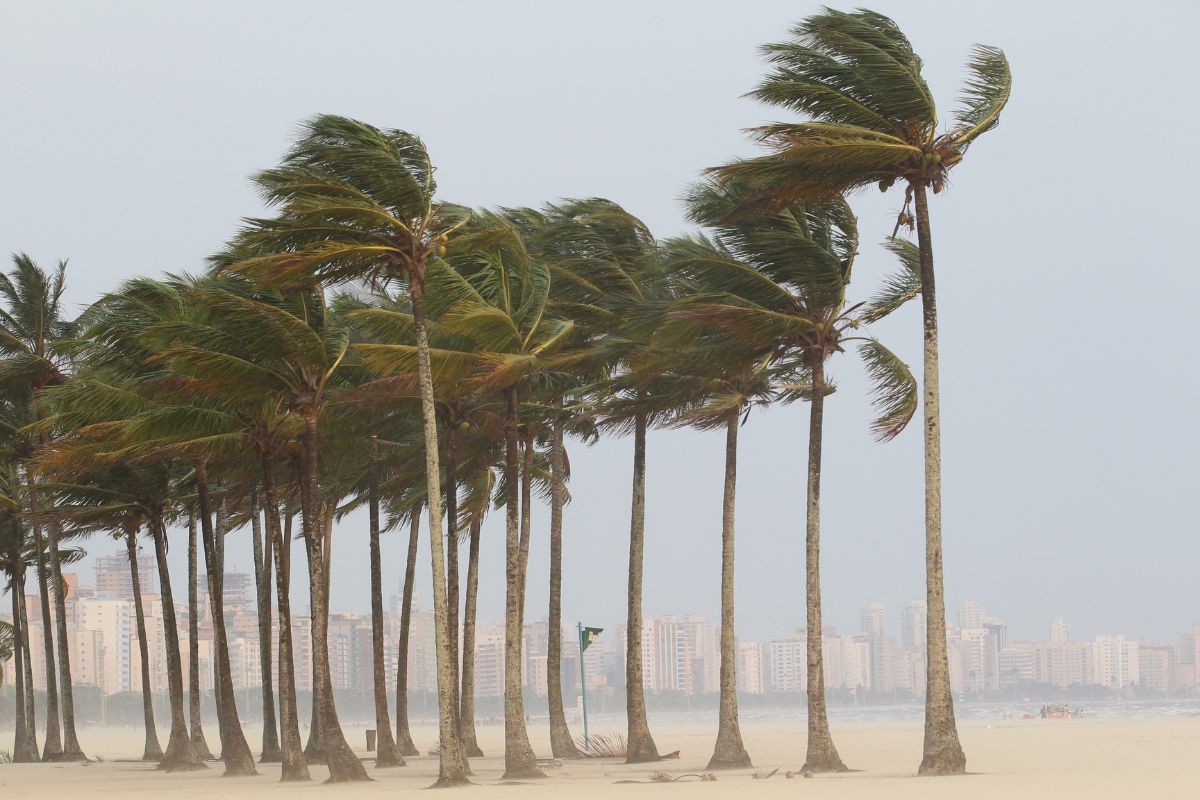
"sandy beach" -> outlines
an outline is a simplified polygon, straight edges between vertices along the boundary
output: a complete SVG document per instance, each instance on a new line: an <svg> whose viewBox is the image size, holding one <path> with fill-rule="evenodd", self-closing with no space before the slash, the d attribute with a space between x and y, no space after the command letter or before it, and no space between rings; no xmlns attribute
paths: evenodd
<svg viewBox="0 0 1200 800"><path fill-rule="evenodd" d="M851 798L991 798L1189 796L1200 786L1200 718L1156 720L1014 720L962 723L961 732L971 774L965 777L928 779L914 777L922 735L919 723L849 723L834 729L843 757L856 773L787 780L783 773L802 762L803 726L746 725L743 736L757 768L781 770L769 780L753 780L754 770L721 772L714 784L691 779L675 784L623 784L619 781L648 781L651 773L661 770L676 775L702 772L711 750L713 731L701 724L654 730L661 750L682 750L681 759L633 768L614 761L568 762L542 780L516 788L500 780L503 769L501 727L480 729L480 741L489 757L472 761L476 784L469 792L480 798L520 795L555 797L568 790L577 799L652 795L730 797L736 792L755 797L805 796ZM278 784L278 766L264 765L258 777L223 779L219 762L200 773L165 775L148 765L124 761L140 753L141 739L136 729L92 730L83 745L106 761L92 764L0 765L0 793L6 798L165 798L169 799L300 796L315 798L378 797L427 787L436 775L437 759L427 756L410 759L408 767L384 770L369 768L372 784L323 785L324 770L316 766L311 785ZM548 732L533 728L534 746L548 753ZM432 727L413 731L425 749L435 740ZM355 747L365 742L362 728L348 728L347 733ZM246 731L252 743L257 732Z"/></svg>

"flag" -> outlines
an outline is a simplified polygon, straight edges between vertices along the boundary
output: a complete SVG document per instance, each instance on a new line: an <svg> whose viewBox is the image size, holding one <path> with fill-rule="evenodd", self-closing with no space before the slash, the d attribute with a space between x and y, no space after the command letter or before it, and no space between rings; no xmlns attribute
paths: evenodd
<svg viewBox="0 0 1200 800"><path fill-rule="evenodd" d="M588 627L583 627L580 632L580 647L581 653L585 651L590 646L603 630L602 628Z"/></svg>

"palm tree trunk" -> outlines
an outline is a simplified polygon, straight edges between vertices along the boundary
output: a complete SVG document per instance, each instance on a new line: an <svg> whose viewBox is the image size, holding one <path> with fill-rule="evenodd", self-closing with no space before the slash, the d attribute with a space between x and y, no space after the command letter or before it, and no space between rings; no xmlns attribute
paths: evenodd
<svg viewBox="0 0 1200 800"><path fill-rule="evenodd" d="M12 566L10 590L12 606L14 640L13 663L15 674L14 688L15 728L13 755L13 763L32 763L40 761L36 737L35 723L31 714L31 675L27 674L25 666L28 660L28 628L24 621L25 616L22 609L24 598L24 565L20 551L21 534L19 524L13 520L14 538L13 548L9 559Z"/></svg>
<svg viewBox="0 0 1200 800"><path fill-rule="evenodd" d="M46 564L47 553L39 525L34 527L37 554L36 569L39 587L45 658L46 694L46 733L42 756L42 761L60 761L63 757L59 723L59 710L52 619ZM30 498L34 498L31 481Z"/></svg>
<svg viewBox="0 0 1200 800"><path fill-rule="evenodd" d="M257 491L252 488L250 497L252 514L252 545L255 573L260 659L263 730L262 749L259 763L277 763L281 761L280 741L276 724L271 649L271 592L270 587L272 564L270 544L263 546L263 535Z"/></svg>
<svg viewBox="0 0 1200 800"><path fill-rule="evenodd" d="M32 645L25 592L25 580L23 575L21 582L20 625L25 635L22 663L21 667L25 678L25 684L24 703L27 722L27 730L28 740L32 755L30 761L36 762L40 761L36 736L36 722L35 689L31 657Z"/></svg>
<svg viewBox="0 0 1200 800"><path fill-rule="evenodd" d="M522 442L521 493L519 555L519 616L523 627L528 565L531 532L532 483L533 479L533 457L534 453L532 432L527 430Z"/></svg>
<svg viewBox="0 0 1200 800"><path fill-rule="evenodd" d="M308 407L304 415L305 428L303 452L302 499L304 536L308 555L312 602L312 636L315 668L313 686L320 729L320 744L328 765L330 782L359 781L369 780L364 766L346 741L337 715L329 666L328 636L329 586L326 578L327 568L322 550L324 528L322 516L319 512L318 467L318 438L316 409Z"/></svg>
<svg viewBox="0 0 1200 800"><path fill-rule="evenodd" d="M475 518L470 525L469 558L464 612L462 644L461 688L459 694L459 725L464 751L468 757L483 757L484 753L478 745L474 719L475 663L475 639L478 591L480 534L481 522Z"/></svg>
<svg viewBox="0 0 1200 800"><path fill-rule="evenodd" d="M210 615L212 613L218 592L214 586L219 585L223 587L223 566L222 547L225 531L224 527L225 521L222 515L218 510L215 525L215 538L217 554L215 567L206 564L206 580L208 587L208 599ZM221 693L220 659L217 654L216 639L214 634L211 659L214 706L218 713L218 735L219 741L223 741L223 732L221 726ZM202 547L204 547L202 535L201 539Z"/></svg>
<svg viewBox="0 0 1200 800"><path fill-rule="evenodd" d="M638 414L635 418L633 480L628 578L628 597L626 663L627 723L627 763L641 763L659 760L660 756L649 729L645 700L641 641L642 625L645 495L645 468L647 420L645 414Z"/></svg>
<svg viewBox="0 0 1200 800"><path fill-rule="evenodd" d="M447 598L450 639L451 660L455 695L454 702L457 715L460 701L458 693L460 673L459 617L460 601L460 580L458 526L458 508L455 435L451 424L446 426L446 510L447 528L446 551L447 573Z"/></svg>
<svg viewBox="0 0 1200 800"><path fill-rule="evenodd" d="M547 669L547 695L552 753L555 758L582 758L570 733L565 716L562 691L562 621L561 617L562 595L562 524L565 499L565 464L562 421L556 417L553 423L550 458L551 474L550 555ZM552 402L555 409L562 409L562 398L557 398Z"/></svg>
<svg viewBox="0 0 1200 800"><path fill-rule="evenodd" d="M189 614L189 693L190 739L193 748L199 758L205 761L214 759L203 733L199 667L199 613L197 583L197 530L194 514L188 513L188 592Z"/></svg>
<svg viewBox="0 0 1200 800"><path fill-rule="evenodd" d="M168 685L172 721L167 750L159 767L168 771L187 771L207 768L194 749L190 740L183 710L183 684L179 637L167 558L166 533L161 517L156 515L150 522L155 548L159 577L166 646Z"/></svg>
<svg viewBox="0 0 1200 800"><path fill-rule="evenodd" d="M50 562L51 571L50 578L56 606L55 621L57 625L59 678L61 690L61 706L63 722L63 760L84 761L88 760L78 741L75 724L69 642L66 616L65 597L65 583L62 574L58 543L58 539L61 532L61 523L56 519L51 519L48 525Z"/></svg>
<svg viewBox="0 0 1200 800"><path fill-rule="evenodd" d="M149 649L137 559L136 533L138 527L131 525L124 531L129 561L138 637L145 735L145 743L142 761L160 762L164 755L157 736L154 714L149 663Z"/></svg>
<svg viewBox="0 0 1200 800"><path fill-rule="evenodd" d="M714 752L707 769L746 768L753 766L741 736L738 712L736 676L737 644L735 632L735 512L738 430L740 419L740 409L736 407L730 410L726 425L726 451L722 514L721 615L720 646L719 724Z"/></svg>
<svg viewBox="0 0 1200 800"><path fill-rule="evenodd" d="M505 425L506 447L506 601L504 670L505 761L504 779L522 779L542 776L528 737L523 700L522 673L522 641L523 631L520 562L519 519L518 499L521 476L518 431L518 402L516 386L505 389L506 412Z"/></svg>
<svg viewBox="0 0 1200 800"><path fill-rule="evenodd" d="M402 757L415 756L420 754L413 741L409 727L408 710L408 660L410 628L420 523L420 506L412 508L410 520L410 527L402 601L396 681L396 710L397 724L396 747Z"/></svg>
<svg viewBox="0 0 1200 800"><path fill-rule="evenodd" d="M270 453L262 453L262 464L264 500L267 519L267 531L276 564L275 577L278 621L279 702L282 764L281 782L310 780L310 777L300 738L295 679L295 666L292 637L290 605L290 536L285 537L280 523L278 498L276 494L273 462Z"/></svg>
<svg viewBox="0 0 1200 800"><path fill-rule="evenodd" d="M918 771L922 775L965 774L966 760L957 733L950 682L946 634L941 514L941 475L939 357L934 265L926 191L924 183L913 183L921 272L921 289L924 344L923 384L927 605L927 681L923 757Z"/></svg>
<svg viewBox="0 0 1200 800"><path fill-rule="evenodd" d="M456 700L457 690L450 641L448 602L441 522L441 492L437 426L424 299L424 264L411 268L409 287L417 344L418 366L425 445L427 497L432 564L439 709L440 754L439 777L434 785L442 787L467 783L467 762L458 733Z"/></svg>
<svg viewBox="0 0 1200 800"><path fill-rule="evenodd" d="M222 752L221 757L225 765L227 776L256 774L253 756L241 728L231 676L228 642L224 618L222 575L223 562L210 510L206 465L202 458L196 461L196 485L202 537L210 590L210 608L214 631L218 679L217 708ZM224 530L220 532L223 545Z"/></svg>
<svg viewBox="0 0 1200 800"><path fill-rule="evenodd" d="M372 435L369 440L370 465L369 486L369 540L371 579L373 695L375 707L377 742L376 767L405 766L405 761L396 751L388 709L384 656L383 608L380 542L380 512L378 446L377 437Z"/></svg>
<svg viewBox="0 0 1200 800"><path fill-rule="evenodd" d="M304 754L308 764L326 764L327 760L323 745L321 722L321 716L319 709L321 698L314 681L310 697L311 701L309 735ZM322 563L324 567L324 589L327 597L331 583L330 557L331 553L331 530L327 525L328 521L322 512L318 512L320 539L318 550L322 555ZM315 676L317 668L317 657L316 650L312 649L312 657L311 674ZM310 584L310 615L312 606L312 588Z"/></svg>
<svg viewBox="0 0 1200 800"><path fill-rule="evenodd" d="M826 387L824 372L824 352L816 356L812 365L812 398L810 408L806 535L806 600L807 628L806 641L808 720L808 741L804 769L816 772L842 772L846 770L832 739L827 716L823 665L823 630L820 581L820 487L822 468L823 418Z"/></svg>

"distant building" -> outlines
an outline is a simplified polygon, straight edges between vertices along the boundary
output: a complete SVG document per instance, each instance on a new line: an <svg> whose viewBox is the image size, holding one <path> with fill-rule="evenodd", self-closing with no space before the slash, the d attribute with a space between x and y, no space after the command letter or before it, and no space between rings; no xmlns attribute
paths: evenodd
<svg viewBox="0 0 1200 800"><path fill-rule="evenodd" d="M927 642L927 606L925 601L912 601L901 609L901 643L906 647L925 647Z"/></svg>
<svg viewBox="0 0 1200 800"><path fill-rule="evenodd" d="M1172 690L1173 680L1174 648L1164 643L1149 642L1140 644L1138 652L1139 668L1139 683L1143 688L1166 695Z"/></svg>
<svg viewBox="0 0 1200 800"><path fill-rule="evenodd" d="M94 566L96 583L95 590L97 596L116 598L133 598L131 567L125 552L96 557ZM139 589L142 595L157 594L156 561L149 552L139 551L137 557Z"/></svg>
<svg viewBox="0 0 1200 800"><path fill-rule="evenodd" d="M1050 642L1066 642L1070 641L1070 627L1064 619L1062 615L1058 615L1051 625L1050 632Z"/></svg>
<svg viewBox="0 0 1200 800"><path fill-rule="evenodd" d="M758 643L739 643L738 652L737 686L739 692L747 694L763 694L765 690L763 667L762 646Z"/></svg>
<svg viewBox="0 0 1200 800"><path fill-rule="evenodd" d="M880 637L884 635L886 624L886 605L880 601L870 604L861 611L861 631L872 637Z"/></svg>
<svg viewBox="0 0 1200 800"><path fill-rule="evenodd" d="M1092 683L1111 688L1121 689L1140 683L1140 669L1139 646L1137 642L1127 641L1123 635L1102 635L1097 637L1092 647Z"/></svg>

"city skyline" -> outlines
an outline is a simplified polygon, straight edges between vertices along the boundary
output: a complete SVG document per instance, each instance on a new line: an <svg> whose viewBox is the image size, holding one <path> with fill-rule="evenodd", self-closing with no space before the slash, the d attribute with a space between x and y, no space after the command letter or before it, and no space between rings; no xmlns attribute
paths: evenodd
<svg viewBox="0 0 1200 800"><path fill-rule="evenodd" d="M1090 686L1116 690L1140 689L1161 694L1200 693L1200 623L1177 635L1172 643L1143 637L1136 632L1112 632L1076 639L1069 620L1058 614L1045 626L1044 637L1013 639L1005 623L972 598L952 609L947 620L952 688L960 698L983 697L1017 686L1052 686L1060 690ZM133 618L132 585L127 558L119 553L96 559L94 584L83 583L78 573L66 573L70 653L79 686L101 686L105 694L139 690L141 669ZM876 600L860 607L858 630L826 626L822 632L828 691L921 694L924 680L925 603L914 599L896 609ZM642 632L644 686L648 693L714 694L719 686L719 628L704 614L651 614L645 616ZM760 638L738 637L738 690L744 694L795 694L805 690L807 630L799 626ZM223 575L234 687L251 689L261 682L254 576L234 570ZM335 689L348 690L370 683L370 614L334 608L330 622L330 665ZM480 618L475 641L476 695L482 698L502 695L504 628L501 620ZM139 580L150 641L151 686L158 693L166 686L163 616L151 557L139 553ZM586 655L588 691L623 686L626 625L610 625ZM410 690L436 691L432 615L415 596L409 660ZM522 645L522 684L536 696L545 696L548 622L534 615L526 624ZM197 587L200 614L200 685L205 692L212 688L212 629L206 575L200 574ZM293 621L298 690L312 687L307 608L299 607ZM385 674L390 687L396 679L400 586L385 609ZM569 696L578 691L578 648L571 623L563 623L563 687ZM40 597L32 593L28 604L33 641L42 638ZM40 648L32 649L35 687L44 673ZM187 625L187 605L176 603L178 625Z"/></svg>

